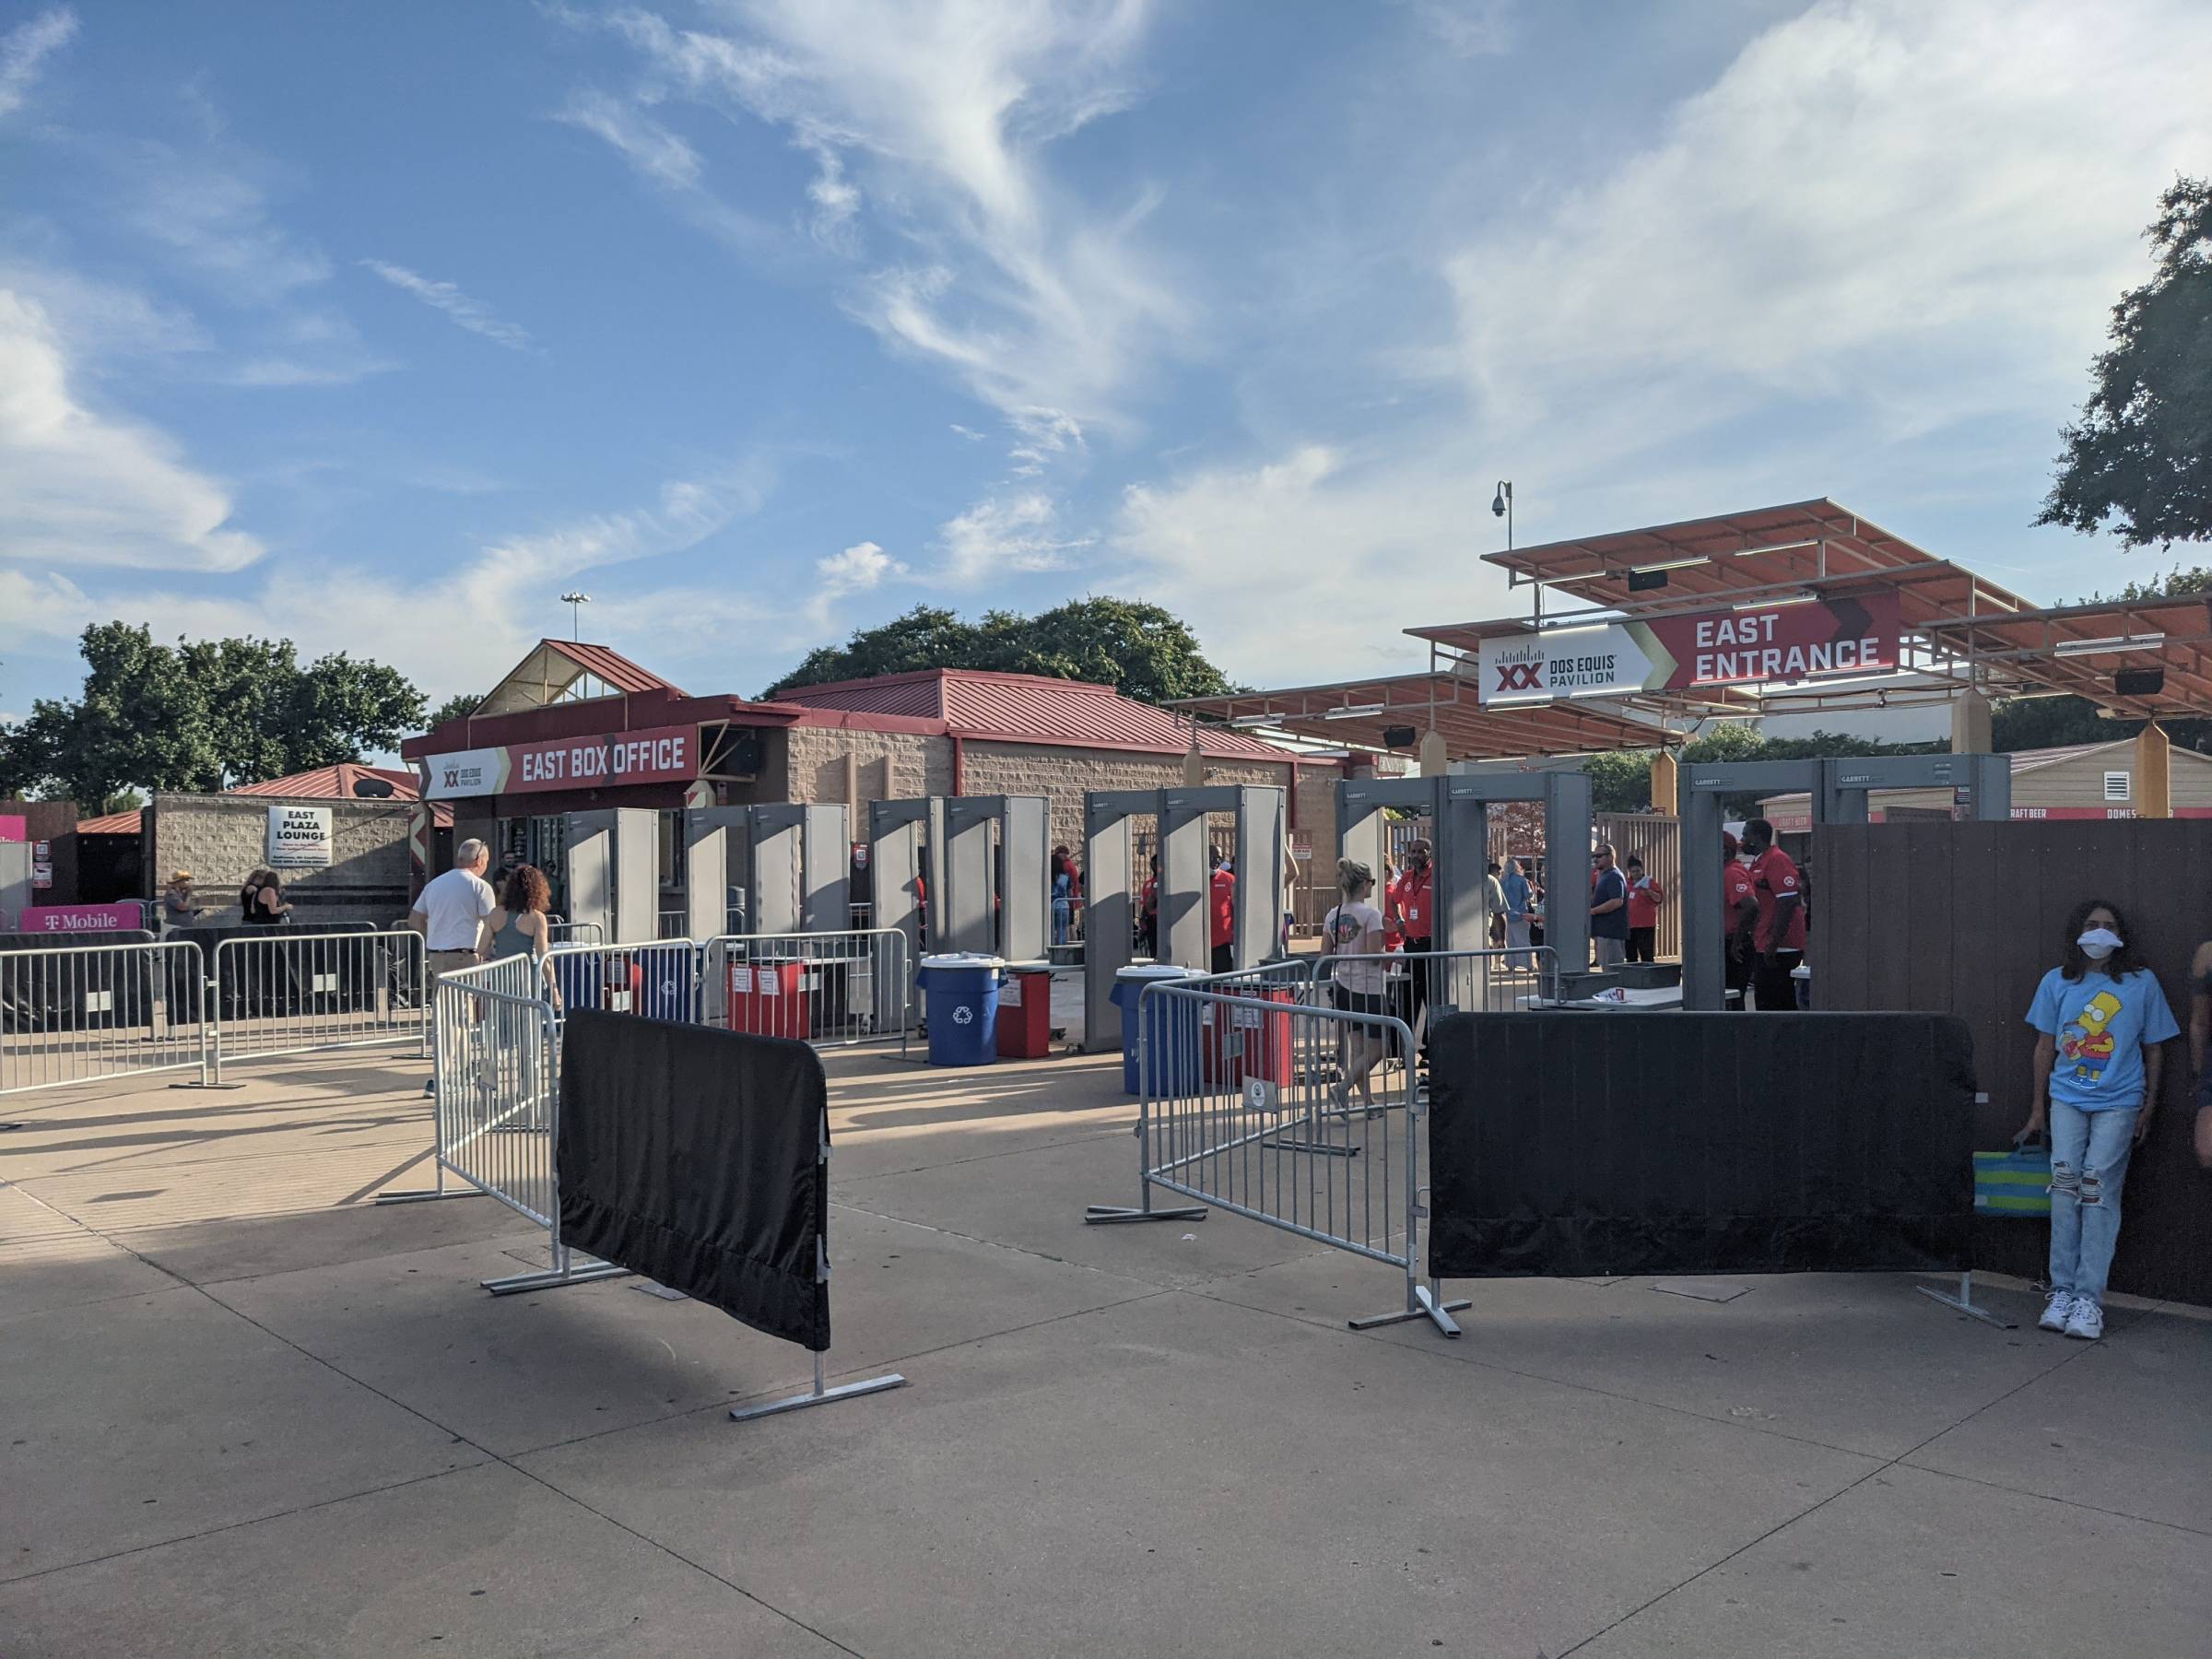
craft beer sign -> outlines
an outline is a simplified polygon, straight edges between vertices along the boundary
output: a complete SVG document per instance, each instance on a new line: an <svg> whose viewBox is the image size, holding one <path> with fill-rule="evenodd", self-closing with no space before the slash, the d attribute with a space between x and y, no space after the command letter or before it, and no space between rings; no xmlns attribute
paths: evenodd
<svg viewBox="0 0 2212 1659"><path fill-rule="evenodd" d="M431 757L426 762L426 798L446 799L493 794L571 790L695 780L700 769L699 727L691 724L462 751Z"/></svg>
<svg viewBox="0 0 2212 1659"><path fill-rule="evenodd" d="M1554 629L1530 636L1483 642L1478 667L1479 700L1484 703L1541 702L1567 697L1615 695L1739 684L1765 684L1894 669L1899 659L1900 609L1893 593L1854 599L1781 605Z"/></svg>
<svg viewBox="0 0 2212 1659"><path fill-rule="evenodd" d="M291 806L273 806L268 808L266 863L271 869L327 868L333 860L333 811L327 807Z"/></svg>

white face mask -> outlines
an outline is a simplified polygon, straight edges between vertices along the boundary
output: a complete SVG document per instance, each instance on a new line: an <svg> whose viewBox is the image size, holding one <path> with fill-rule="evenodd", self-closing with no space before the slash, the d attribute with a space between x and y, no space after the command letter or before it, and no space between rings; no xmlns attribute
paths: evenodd
<svg viewBox="0 0 2212 1659"><path fill-rule="evenodd" d="M2112 930L2101 927L2093 927L2084 932L2077 940L2077 944L2086 957L2094 961L2100 961L2108 958L2123 945L2124 941Z"/></svg>

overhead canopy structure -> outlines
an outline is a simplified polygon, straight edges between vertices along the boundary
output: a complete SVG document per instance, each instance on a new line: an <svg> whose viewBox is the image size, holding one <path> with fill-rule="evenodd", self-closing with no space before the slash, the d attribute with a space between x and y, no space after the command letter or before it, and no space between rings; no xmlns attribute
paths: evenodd
<svg viewBox="0 0 2212 1659"><path fill-rule="evenodd" d="M1490 759L1546 754L1574 754L1656 746L1667 735L1662 724L1629 712L1614 702L1561 702L1500 708L1480 705L1474 680L1455 673L1440 672L1385 677L1320 686L1183 700L1173 705L1198 718L1248 727L1262 726L1326 745L1379 750L1387 749L1389 729L1412 726L1418 736L1433 728L1441 735L1453 759Z"/></svg>
<svg viewBox="0 0 2212 1659"><path fill-rule="evenodd" d="M2136 718L2212 715L2212 596L2197 594L2134 601L2105 601L1951 620L1929 626L1928 637L1937 653L1972 671L2049 692L2079 695L2117 714Z"/></svg>

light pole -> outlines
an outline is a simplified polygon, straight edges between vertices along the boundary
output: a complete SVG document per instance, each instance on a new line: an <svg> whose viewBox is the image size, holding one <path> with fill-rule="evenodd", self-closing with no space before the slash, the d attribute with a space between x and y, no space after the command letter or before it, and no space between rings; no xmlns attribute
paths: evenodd
<svg viewBox="0 0 2212 1659"><path fill-rule="evenodd" d="M1500 480L1497 484L1491 509L1494 515L1505 519L1507 533L1507 553L1513 551L1513 486L1512 480ZM1541 621L1542 585L1539 580L1536 584L1534 604L1535 620Z"/></svg>
<svg viewBox="0 0 2212 1659"><path fill-rule="evenodd" d="M572 641L580 641L580 623L581 606L591 602L591 596L587 594L578 591L562 594L560 601L571 606L572 618Z"/></svg>

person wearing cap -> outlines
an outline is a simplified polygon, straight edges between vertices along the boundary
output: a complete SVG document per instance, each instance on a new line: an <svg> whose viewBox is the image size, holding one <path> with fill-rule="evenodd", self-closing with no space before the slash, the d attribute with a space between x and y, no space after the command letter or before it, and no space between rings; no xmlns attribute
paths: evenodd
<svg viewBox="0 0 2212 1659"><path fill-rule="evenodd" d="M1211 971L1218 975L1234 970L1235 897L1236 877L1225 855L1218 848L1211 852L1208 904Z"/></svg>
<svg viewBox="0 0 2212 1659"><path fill-rule="evenodd" d="M1754 992L1760 1011L1794 1010L1796 1006L1793 972L1802 959L1806 943L1806 925L1798 868L1776 844L1772 825L1764 818L1752 818L1746 823L1743 840L1746 870L1752 883L1759 916L1755 937Z"/></svg>
<svg viewBox="0 0 2212 1659"><path fill-rule="evenodd" d="M1724 830L1724 879L1723 883L1724 987L1737 994L1736 1007L1747 1006L1743 999L1751 985L1754 957L1753 941L1759 911L1749 872L1740 859L1741 845L1734 833Z"/></svg>
<svg viewBox="0 0 2212 1659"><path fill-rule="evenodd" d="M164 932L185 926L212 913L211 910L198 905L193 885L193 873L187 869L173 870L162 896L160 912Z"/></svg>
<svg viewBox="0 0 2212 1659"><path fill-rule="evenodd" d="M1628 935L1626 959L1630 963L1654 963L1658 913L1665 896L1663 887L1647 874L1641 856L1632 853L1625 861L1624 868L1628 888Z"/></svg>
<svg viewBox="0 0 2212 1659"><path fill-rule="evenodd" d="M1406 870L1386 893L1386 924L1398 935L1402 950L1412 954L1406 983L1409 1002L1402 1010L1408 1028L1426 1038L1421 1017L1430 997L1434 960L1424 954L1434 951L1434 898L1430 844L1424 839L1415 839L1405 848Z"/></svg>

